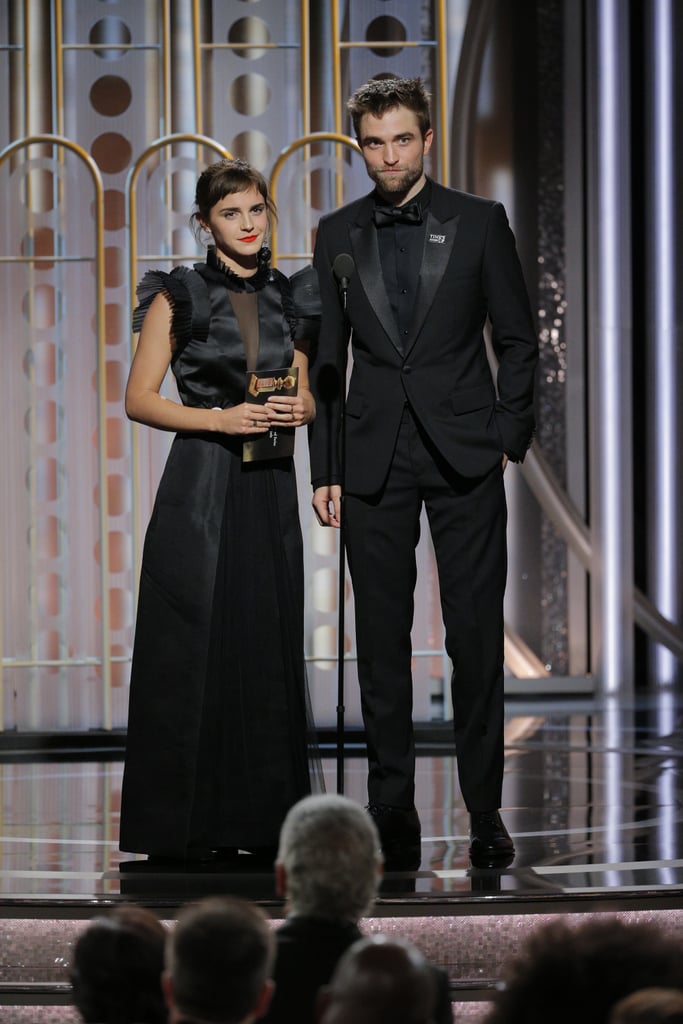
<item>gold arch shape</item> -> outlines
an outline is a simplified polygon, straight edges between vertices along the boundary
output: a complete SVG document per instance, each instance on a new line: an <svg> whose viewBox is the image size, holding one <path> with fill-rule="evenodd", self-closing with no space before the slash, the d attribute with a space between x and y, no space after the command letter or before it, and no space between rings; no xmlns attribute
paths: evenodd
<svg viewBox="0 0 683 1024"><path fill-rule="evenodd" d="M137 181L140 173L150 157L162 149L173 144L187 142L210 149L222 158L231 159L232 155L226 148L210 137L195 133L173 133L156 139L140 154L128 174L125 187L125 203L127 214L126 218L129 229L129 293L131 297L135 294L135 285L137 277L137 209L135 201ZM139 567L140 555L138 541L140 534L140 512L136 484L139 478L139 428L137 424L132 424L131 464L133 484L132 499L132 541L133 585L134 599L137 604L139 582ZM134 351L134 340L131 333L131 358Z"/></svg>
<svg viewBox="0 0 683 1024"><path fill-rule="evenodd" d="M347 135L337 132L326 132L322 131L308 134L288 145L281 151L273 167L270 177L270 186L273 202L277 202L277 185L280 173L285 164L297 149L319 142L331 142L345 146L360 154L360 147L356 141ZM274 219L271 229L271 239L273 255L273 264L277 265L278 255L277 244L278 236L277 223ZM338 185L341 189L341 176L338 174ZM341 205L341 195L339 191L338 198L339 205Z"/></svg>
<svg viewBox="0 0 683 1024"><path fill-rule="evenodd" d="M231 159L232 155L228 150L215 140L207 136L194 133L173 133L156 139L140 154L128 174L125 187L125 200L129 230L129 279L132 296L137 272L137 214L136 205L133 201L138 177L150 157L163 148L178 143L186 142L211 149L224 159Z"/></svg>
<svg viewBox="0 0 683 1024"><path fill-rule="evenodd" d="M33 145L51 145L72 151L85 164L91 175L95 190L95 234L97 369L99 524L100 544L101 663L102 673L103 728L110 731L112 727L111 688L111 648L110 625L108 524L109 518L108 495L106 476L106 374L104 312L104 188L99 168L89 153L75 142L63 136L52 134L36 134L16 141L0 151L0 166L14 154ZM3 705L2 613L0 608L0 709ZM0 731L4 730L4 719L0 715ZM12 664L30 665L36 662L26 661ZM58 664L68 664L59 660Z"/></svg>

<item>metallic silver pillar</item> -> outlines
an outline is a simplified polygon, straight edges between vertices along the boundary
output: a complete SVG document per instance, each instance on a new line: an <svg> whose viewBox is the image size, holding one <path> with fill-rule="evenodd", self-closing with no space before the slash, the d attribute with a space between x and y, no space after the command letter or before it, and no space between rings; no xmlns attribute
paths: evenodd
<svg viewBox="0 0 683 1024"><path fill-rule="evenodd" d="M647 97L645 120L647 132L644 166L646 177L647 270L646 338L648 346L647 495L648 531L647 571L649 596L659 611L670 621L679 621L681 584L681 491L680 487L681 431L680 392L682 359L678 352L677 306L676 294L681 285L680 254L677 244L676 162L674 52L673 0L651 0L647 3L645 66ZM672 685L679 673L678 658L663 646L655 646L650 661L650 677L656 686ZM665 734L673 729L673 721L659 723Z"/></svg>
<svg viewBox="0 0 683 1024"><path fill-rule="evenodd" d="M631 362L632 334L630 275L630 239L629 24L628 7L619 0L597 0L588 7L588 140L589 174L588 276L589 286L589 409L590 517L594 557L591 585L593 665L599 688L605 695L628 694L633 688L633 606L631 390Z"/></svg>
<svg viewBox="0 0 683 1024"><path fill-rule="evenodd" d="M197 123L197 116L195 72L195 44L192 5L180 0L171 0L170 16L171 116L167 130L171 133L197 133L202 131L202 126ZM175 227L172 234L171 251L178 253L188 251L187 216L192 209L197 175L199 170L197 166L198 152L194 143L176 143L172 151L168 148L164 155L169 162L169 190L175 211L186 211L185 216L174 218ZM182 167L185 173L173 173Z"/></svg>
<svg viewBox="0 0 683 1024"><path fill-rule="evenodd" d="M180 0L171 0L171 31L170 35L171 51L171 122L166 131L192 133L200 131L201 127L196 123L195 112L194 43L194 32L192 16L192 5Z"/></svg>

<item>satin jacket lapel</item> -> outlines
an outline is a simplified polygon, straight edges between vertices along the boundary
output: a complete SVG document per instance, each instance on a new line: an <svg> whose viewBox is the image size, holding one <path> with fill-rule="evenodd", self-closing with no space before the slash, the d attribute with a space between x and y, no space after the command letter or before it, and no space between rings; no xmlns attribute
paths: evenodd
<svg viewBox="0 0 683 1024"><path fill-rule="evenodd" d="M406 348L406 354L414 345L435 298L436 293L445 273L454 246L460 214L442 220L436 217L430 208L428 212L421 269L415 311L410 331L410 338Z"/></svg>
<svg viewBox="0 0 683 1024"><path fill-rule="evenodd" d="M380 260L376 229L372 220L372 203L366 208L369 212L367 220L360 220L350 226L349 230L356 270L367 296L381 327L398 353L402 355L403 351L398 330L385 285Z"/></svg>

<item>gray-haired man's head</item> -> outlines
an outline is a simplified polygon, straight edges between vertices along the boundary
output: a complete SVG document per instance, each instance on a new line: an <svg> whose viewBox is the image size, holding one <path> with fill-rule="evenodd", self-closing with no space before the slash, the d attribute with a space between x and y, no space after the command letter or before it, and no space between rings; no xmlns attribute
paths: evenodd
<svg viewBox="0 0 683 1024"><path fill-rule="evenodd" d="M282 826L276 868L280 893L287 896L293 913L327 917L331 919L356 921L367 912L375 897L381 872L382 857L377 829L367 812L357 803L342 795L307 796L291 808Z"/></svg>

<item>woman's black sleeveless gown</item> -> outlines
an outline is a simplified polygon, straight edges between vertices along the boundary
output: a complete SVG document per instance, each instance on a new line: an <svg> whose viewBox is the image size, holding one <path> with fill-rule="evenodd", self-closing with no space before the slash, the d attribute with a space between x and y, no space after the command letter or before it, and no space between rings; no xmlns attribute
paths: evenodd
<svg viewBox="0 0 683 1024"><path fill-rule="evenodd" d="M280 824L291 805L310 791L307 739L307 700L303 648L303 553L293 461L289 458L242 464L242 440L222 434L180 433L174 439L157 494L144 545L131 678L128 733L121 806L120 849L182 859L198 851L237 847L246 850L277 845ZM223 271L211 254L206 265L147 274L141 283L134 327L138 329L155 294L163 289L173 306L173 330L177 345L172 367L183 404L210 408L243 402L247 369L291 366L295 316L288 279L276 271L262 268L254 278L243 280Z"/></svg>

